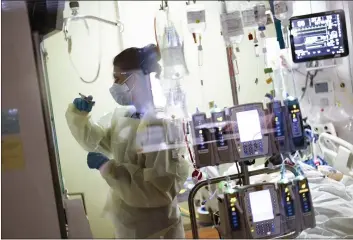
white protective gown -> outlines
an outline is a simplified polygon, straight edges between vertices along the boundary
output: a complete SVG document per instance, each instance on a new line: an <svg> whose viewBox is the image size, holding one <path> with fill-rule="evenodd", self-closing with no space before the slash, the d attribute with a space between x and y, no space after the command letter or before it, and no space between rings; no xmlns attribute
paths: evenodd
<svg viewBox="0 0 353 240"><path fill-rule="evenodd" d="M163 149L159 144L166 138L165 121L150 117L145 117L141 119L131 119L131 113L125 108L118 108L112 113L102 119L110 119L103 124L93 123L88 113L81 112L71 103L66 112L67 122L73 136L84 149L91 152L100 152L112 159L99 170L111 188L110 194L104 211L111 216L116 229L116 238L184 238L184 231L176 198L188 176L190 165L184 157L185 148L171 149ZM157 150L146 153L144 149L154 145Z"/></svg>

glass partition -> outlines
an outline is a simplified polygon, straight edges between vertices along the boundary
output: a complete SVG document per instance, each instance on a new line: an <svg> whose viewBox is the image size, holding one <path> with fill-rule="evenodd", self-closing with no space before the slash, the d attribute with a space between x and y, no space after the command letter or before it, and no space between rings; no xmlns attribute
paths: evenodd
<svg viewBox="0 0 353 240"><path fill-rule="evenodd" d="M185 232L190 235L190 225L187 198L189 192L198 181L237 173L246 167L252 170L295 160L299 156L303 162L329 162L332 166L337 153L327 145L322 145L319 152L316 142L322 133L329 132L335 145L342 143L349 150L353 143L352 122L352 89L350 56L307 63L294 63L292 59L290 17L344 8L349 47L352 39L348 2L309 1L274 1L274 5L264 1L232 1L226 2L186 1L85 1L74 9L67 1L64 14L71 24L65 26L65 31L44 40L43 47L47 53L46 70L62 172L68 192L84 192L88 216L94 238L108 238L116 236L124 238L169 237L167 229L171 226L179 226L179 207ZM200 228L207 229L214 224L213 213L218 211L217 195L228 189L245 183L241 180L227 181L201 189L195 200ZM147 223L156 216L161 216L157 226ZM120 23L116 26L110 24L118 19ZM279 9L286 2L286 10ZM350 171L343 167L340 171Z"/></svg>

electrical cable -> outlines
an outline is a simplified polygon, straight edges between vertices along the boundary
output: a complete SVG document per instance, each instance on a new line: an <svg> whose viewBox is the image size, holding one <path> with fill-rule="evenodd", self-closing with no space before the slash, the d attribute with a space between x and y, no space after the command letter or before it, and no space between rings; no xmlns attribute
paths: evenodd
<svg viewBox="0 0 353 240"><path fill-rule="evenodd" d="M285 175L286 173L285 162L282 154L280 154L282 161L280 173L281 176L280 181L286 181L287 179L286 180L286 175Z"/></svg>
<svg viewBox="0 0 353 240"><path fill-rule="evenodd" d="M313 74L309 73L311 72L309 70L306 75L305 86L303 90L303 92L301 96L300 101L303 99L307 90L308 84L310 79L310 87L313 87L313 81L317 74L319 70L315 70ZM318 67L318 61L313 61L308 63L307 62L307 67Z"/></svg>
<svg viewBox="0 0 353 240"><path fill-rule="evenodd" d="M223 239L220 232L217 227L214 228L217 230L219 237L219 239Z"/></svg>
<svg viewBox="0 0 353 240"><path fill-rule="evenodd" d="M192 153L189 145L188 142L187 136L185 128L185 122L183 122L183 128L184 140L190 157L190 159L195 169L197 168Z"/></svg>
<svg viewBox="0 0 353 240"><path fill-rule="evenodd" d="M303 88L303 92L301 96L300 101L304 98L308 84L309 76L309 72L306 74L305 87Z"/></svg>
<svg viewBox="0 0 353 240"><path fill-rule="evenodd" d="M239 174L240 174L240 170L238 162L235 162L238 173ZM242 186L243 184L242 178L239 176L238 181L239 179L239 185Z"/></svg>

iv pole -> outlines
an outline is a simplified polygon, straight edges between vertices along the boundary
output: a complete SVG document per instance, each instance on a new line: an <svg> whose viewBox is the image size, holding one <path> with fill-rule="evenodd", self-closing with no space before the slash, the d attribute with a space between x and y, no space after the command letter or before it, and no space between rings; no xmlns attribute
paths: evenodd
<svg viewBox="0 0 353 240"><path fill-rule="evenodd" d="M70 22L80 20L84 20L85 22L86 27L87 29L87 24L85 20L88 19L93 20L115 26L118 26L120 30L120 32L123 32L124 28L122 23L118 19L116 22L108 20L98 17L90 15L79 15L78 11L79 9L79 5L78 1L70 1L69 5L72 11L72 15L71 16L64 19L64 23L63 24L64 28L64 32L65 38L66 40L71 37L67 34L69 34L69 30Z"/></svg>
<svg viewBox="0 0 353 240"><path fill-rule="evenodd" d="M233 101L233 105L235 106L239 104L238 97L237 89L237 85L235 75L233 57L233 46L229 45L230 46L226 46L226 50L228 66L230 82L231 86L232 95ZM244 162L240 162L241 173L243 174L242 180L244 185L248 185L249 183L248 167L247 166ZM221 4L224 4L224 10L227 14L227 8L226 3L224 0L220 0Z"/></svg>
<svg viewBox="0 0 353 240"><path fill-rule="evenodd" d="M233 102L234 107L235 106L239 104L238 100L237 87L235 75L233 59L233 47L231 46L226 46L227 59L228 65L229 75L231 86ZM227 11L226 2L223 0L218 0L222 3L220 4L224 4L224 10L227 14Z"/></svg>
<svg viewBox="0 0 353 240"><path fill-rule="evenodd" d="M71 11L71 16L64 19L63 26L64 37L66 41L68 44L68 52L70 61L74 69L81 80L82 81L86 83L92 83L99 79L98 78L100 73L101 57L102 51L101 46L101 42L99 39L99 53L98 67L95 76L92 80L88 81L83 78L80 74L73 61L71 57L72 45L72 39L70 35L69 34L69 27L71 22L74 21L83 20L86 29L89 35L89 29L88 24L86 20L88 19L93 20L115 26L119 26L120 33L124 30L123 25L119 20L115 22L98 17L89 15L79 15L79 2L77 1L71 0L69 4L69 6L72 12ZM101 37L99 32L99 38Z"/></svg>

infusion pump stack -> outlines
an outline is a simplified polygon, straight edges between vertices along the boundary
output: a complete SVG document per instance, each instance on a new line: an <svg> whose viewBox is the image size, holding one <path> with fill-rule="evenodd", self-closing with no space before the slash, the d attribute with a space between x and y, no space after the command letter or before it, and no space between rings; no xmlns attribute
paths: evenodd
<svg viewBox="0 0 353 240"><path fill-rule="evenodd" d="M302 113L298 99L293 97L287 97L284 101L274 100L267 104L265 110L262 103L253 103L234 106L219 112L211 112L211 117L207 117L206 113L194 113L190 124L194 147L196 167L214 166L219 164L250 160L262 157L272 156L273 154L294 152L298 150L306 149L307 145L304 134ZM290 36L293 61L297 63L323 60L346 56L349 54L345 19L344 10L329 11L294 17L290 18Z"/></svg>
<svg viewBox="0 0 353 240"><path fill-rule="evenodd" d="M274 99L264 107L262 103L255 103L239 105L227 108L219 112L213 112L208 117L206 113L195 112L190 123L194 146L195 162L197 167L213 166L224 163L241 162L263 157L270 157L277 153L286 154L307 148L307 142L305 138L302 113L298 99L290 96L282 101ZM314 210L307 178L297 176L293 181L242 186L237 186L218 196L219 214L219 221L216 226L222 238L271 238L284 236L293 232L299 233L304 230L316 226ZM290 18L290 35L292 58L295 63L318 61L347 56L349 53L344 10L339 10L330 11L294 17Z"/></svg>
<svg viewBox="0 0 353 240"><path fill-rule="evenodd" d="M300 107L298 99L286 99L283 103L280 101L273 101L267 104L267 109L264 109L263 103L253 103L234 106L221 111L212 113L210 118L207 117L206 113L198 112L192 115L192 120L190 124L193 141L195 157L195 163L198 168L209 166L215 166L224 163L231 163L244 161L264 157L268 157L278 153L286 153L307 148L304 136L304 132Z"/></svg>
<svg viewBox="0 0 353 240"><path fill-rule="evenodd" d="M219 112L212 112L209 119L205 113L197 112L192 117L191 127L195 153L196 167L212 166L224 163L239 162L262 157L268 157L278 153L287 153L306 148L306 144L299 101L295 99L287 99L283 101L273 101L267 104L265 109L262 103L254 103L234 106ZM271 238L288 234L292 232L298 232L315 226L314 214L309 187L306 178L287 183L267 183L237 187L228 192L218 196L219 214L219 221L217 226L222 238Z"/></svg>
<svg viewBox="0 0 353 240"><path fill-rule="evenodd" d="M196 167L214 166L224 163L233 163L237 161L241 161L272 155L269 145L269 138L265 124L265 113L262 103L252 103L254 104L239 105L217 112L211 113L211 117L207 118L206 113L196 113L192 115L192 122L190 123L194 146Z"/></svg>

